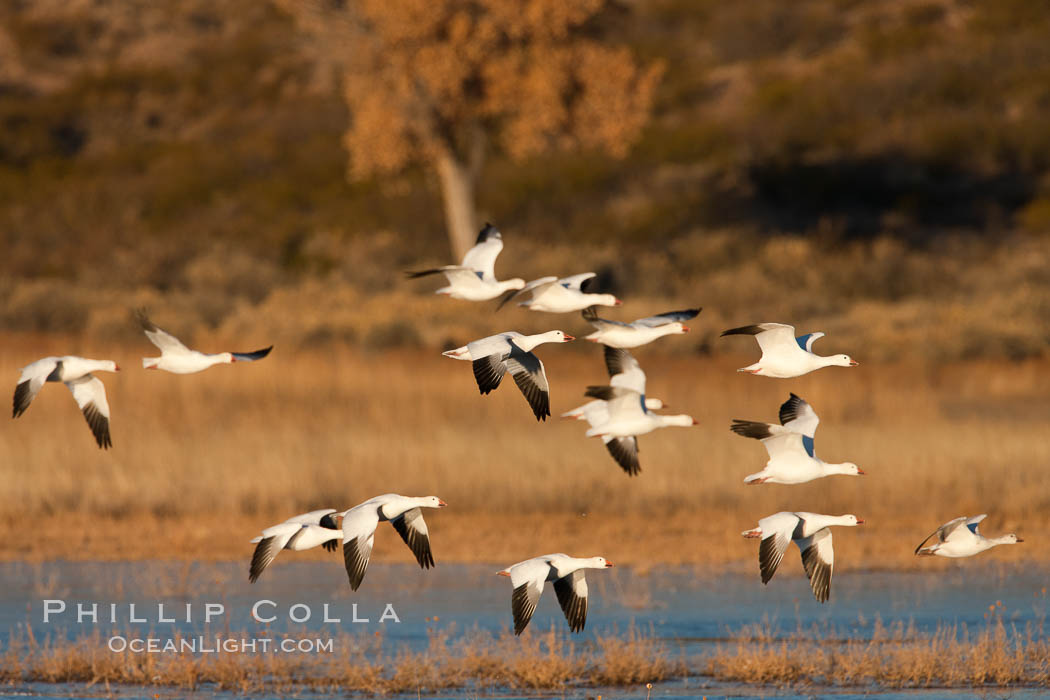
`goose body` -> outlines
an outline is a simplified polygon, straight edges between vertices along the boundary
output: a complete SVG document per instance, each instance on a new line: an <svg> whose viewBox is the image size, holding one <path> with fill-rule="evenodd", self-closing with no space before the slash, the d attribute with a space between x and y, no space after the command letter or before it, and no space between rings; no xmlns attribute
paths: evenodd
<svg viewBox="0 0 1050 700"><path fill-rule="evenodd" d="M542 363L532 350L541 344L555 342L568 342L575 339L558 329L544 333L528 336L512 331L506 332L473 341L464 346L443 353L446 357L472 362L474 375L480 392L483 396L498 388L505 373L510 372L519 389L525 397L538 420L544 420L550 415L549 386Z"/></svg>
<svg viewBox="0 0 1050 700"><path fill-rule="evenodd" d="M610 377L610 386L639 393L646 412L663 408L664 404L660 399L645 397L645 387L646 377L638 362L626 350L604 346L606 368ZM637 439L635 435L618 437L603 434L602 440L613 459L631 476L640 472ZM586 420L591 428L602 426L610 422L609 400L595 399L587 403L562 414L562 418L574 418L578 420Z"/></svg>
<svg viewBox="0 0 1050 700"><path fill-rule="evenodd" d="M422 508L440 508L448 505L436 496L420 497L409 497L391 493L375 497L349 509L342 514L342 531L344 562L351 588L356 591L363 581L373 547L375 530L380 522L388 521L412 551L421 568L428 569L435 565L430 544L429 531L422 514Z"/></svg>
<svg viewBox="0 0 1050 700"><path fill-rule="evenodd" d="M74 356L53 356L40 359L22 368L13 397L13 418L17 418L25 412L37 394L47 382L61 382L66 385L84 416L99 447L105 449L112 446L109 424L110 412L103 382L92 373L100 371L116 372L120 369L114 361L97 360Z"/></svg>
<svg viewBox="0 0 1050 700"><path fill-rule="evenodd" d="M584 292L582 288L583 283L595 277L597 273L587 272L563 278L550 276L531 281L519 290L507 293L496 308L500 308L514 298L526 292L531 292L532 298L517 304L530 310L557 313L577 312L592 306L619 306L622 302L612 294L595 294Z"/></svg>
<svg viewBox="0 0 1050 700"><path fill-rule="evenodd" d="M516 635L520 635L532 618L546 582L552 582L560 605L572 632L582 631L586 623L588 591L585 575L586 569L603 569L612 567L612 563L601 557L577 558L560 553L554 553L537 557L520 562L498 572L498 575L510 577L513 589L512 598L512 611Z"/></svg>
<svg viewBox="0 0 1050 700"><path fill-rule="evenodd" d="M959 558L973 556L996 546L1006 544L1015 544L1024 541L1012 533L998 537L988 538L979 533L978 524L987 517L986 513L977 516L956 518L941 526L921 542L915 551L915 555L933 555L951 558ZM928 547L923 546L934 537L937 541Z"/></svg>
<svg viewBox="0 0 1050 700"><path fill-rule="evenodd" d="M720 336L739 335L754 335L763 354L758 362L737 371L768 377L783 378L797 377L826 366L844 366L851 367L859 364L847 355L820 356L812 352L813 343L826 334L822 332L816 332L796 337L794 326L777 323L763 323L754 325L730 329L723 332Z"/></svg>
<svg viewBox="0 0 1050 700"><path fill-rule="evenodd" d="M263 530L261 535L252 539L251 543L257 543L249 570L249 582L254 583L283 548L293 551L302 551L322 545L327 551L336 551L338 541L342 536L342 530L337 521L342 516L333 509L322 509L295 516L281 523Z"/></svg>
<svg viewBox="0 0 1050 700"><path fill-rule="evenodd" d="M837 526L853 527L865 522L851 514L839 516L824 515L805 512L780 512L759 520L758 527L741 533L746 538L760 538L759 559L760 572L763 584L767 584L775 573L790 543L794 542L799 548L806 573L816 600L822 603L828 601L834 564L834 555L830 527Z"/></svg>
<svg viewBox="0 0 1050 700"><path fill-rule="evenodd" d="M207 354L188 348L174 336L153 324L143 310L138 310L136 315L147 337L161 352L161 357L142 358L143 368L162 370L178 374L187 374L199 372L218 364L228 364L236 362L248 362L264 358L269 354L273 346L247 353L226 352L211 354Z"/></svg>
<svg viewBox="0 0 1050 700"><path fill-rule="evenodd" d="M734 419L731 430L739 435L760 440L767 451L769 458L764 469L745 478L744 482L748 484L775 483L780 484L798 484L831 475L863 475L864 471L852 463L830 464L816 457L814 438L819 418L810 405L792 392L789 399L779 409L780 425Z"/></svg>
<svg viewBox="0 0 1050 700"><path fill-rule="evenodd" d="M451 265L419 271L409 272L408 277L413 279L440 273L446 277L449 285L436 290L435 294L446 295L452 298L470 301L485 301L493 299L509 291L522 289L525 285L525 281L519 278L497 281L494 272L494 264L503 248L502 234L493 226L487 223L480 231L475 244L464 256L460 265Z"/></svg>
<svg viewBox="0 0 1050 700"><path fill-rule="evenodd" d="M687 333L690 329L683 323L697 316L701 312L700 308L668 312L626 323L599 318L595 307L589 307L582 312L584 318L598 330L586 336L586 340L621 349L632 348L647 344L666 335Z"/></svg>

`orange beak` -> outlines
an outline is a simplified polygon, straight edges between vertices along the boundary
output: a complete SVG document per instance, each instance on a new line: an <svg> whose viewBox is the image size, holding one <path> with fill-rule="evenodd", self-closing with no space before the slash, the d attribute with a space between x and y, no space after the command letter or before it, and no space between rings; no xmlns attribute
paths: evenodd
<svg viewBox="0 0 1050 700"><path fill-rule="evenodd" d="M860 475L866 475L866 472L863 470L859 468L858 467L857 474Z"/></svg>
<svg viewBox="0 0 1050 700"><path fill-rule="evenodd" d="M617 298L616 300L615 298L615 306L621 306L623 302Z"/></svg>
<svg viewBox="0 0 1050 700"><path fill-rule="evenodd" d="M442 500L440 499L438 499L439 508L440 507L446 507L448 504Z"/></svg>
<svg viewBox="0 0 1050 700"><path fill-rule="evenodd" d="M606 561L606 568L610 568L613 567L613 563L608 561ZM1020 541L1019 539L1018 541Z"/></svg>
<svg viewBox="0 0 1050 700"><path fill-rule="evenodd" d="M693 419L692 425L697 425L700 423L695 419Z"/></svg>
<svg viewBox="0 0 1050 700"><path fill-rule="evenodd" d="M499 571L498 570L497 575L503 576L510 577L510 576L509 572L505 571Z"/></svg>
<svg viewBox="0 0 1050 700"><path fill-rule="evenodd" d="M115 371L120 371L120 369L119 365L116 365L115 363Z"/></svg>
<svg viewBox="0 0 1050 700"><path fill-rule="evenodd" d="M575 340L575 337L567 334L564 334L564 341L562 342L567 342Z"/></svg>
<svg viewBox="0 0 1050 700"><path fill-rule="evenodd" d="M684 333L688 333L690 330L688 326L683 325L682 328L682 332Z"/></svg>
<svg viewBox="0 0 1050 700"><path fill-rule="evenodd" d="M854 367L859 365L859 362L856 361L851 359L850 362L849 366Z"/></svg>
<svg viewBox="0 0 1050 700"><path fill-rule="evenodd" d="M858 525L863 524L866 522L862 519L858 519L857 522Z"/></svg>

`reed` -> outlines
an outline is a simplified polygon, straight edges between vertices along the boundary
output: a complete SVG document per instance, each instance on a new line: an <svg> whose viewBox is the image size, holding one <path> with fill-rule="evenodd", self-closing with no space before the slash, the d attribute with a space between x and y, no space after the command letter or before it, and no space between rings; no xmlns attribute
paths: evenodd
<svg viewBox="0 0 1050 700"><path fill-rule="evenodd" d="M459 636L454 629L433 632L424 651L411 651L403 646L386 652L380 637L362 638L345 633L323 637L333 651L301 654L231 652L214 654L110 652L106 639L98 631L70 640L61 637L37 640L27 628L15 634L0 659L0 681L7 683L30 682L153 685L195 689L203 685L241 692L290 692L310 689L323 692L426 693L455 688L503 688L539 690L568 687L623 686L662 681L687 674L686 663L669 657L664 644L633 629L610 638L600 637L596 643L575 643L554 628L517 637L505 632L496 636L476 631Z"/></svg>

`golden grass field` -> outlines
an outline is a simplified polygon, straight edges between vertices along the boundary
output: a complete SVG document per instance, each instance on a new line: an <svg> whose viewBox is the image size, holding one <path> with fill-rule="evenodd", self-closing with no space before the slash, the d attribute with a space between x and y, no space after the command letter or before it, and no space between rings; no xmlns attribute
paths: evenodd
<svg viewBox="0 0 1050 700"><path fill-rule="evenodd" d="M113 449L99 451L66 388L47 384L28 411L1 431L0 556L6 559L235 559L250 556L248 540L262 528L305 510L324 507L343 509L382 492L441 496L451 507L428 516L437 561L512 562L548 551L603 555L615 562L646 568L660 563L751 564L756 548L738 534L764 516L783 509L858 514L868 524L836 535L837 568L931 568L956 564L913 557L914 546L941 523L962 514L990 513L982 527L988 534L1015 531L1027 542L983 554L982 560L1046 564L1050 550L1037 534L1050 524L1050 447L1045 426L1050 410L1050 365L1043 361L936 364L864 362L856 369L828 368L791 381L738 375L758 350L745 341L739 357L664 356L658 343L635 353L648 373L648 392L701 422L693 428L669 428L640 438L643 472L631 479L616 466L597 439L584 439L585 423L558 420L557 415L583 402L584 386L606 381L599 348L587 343L540 347L552 388L553 420L539 424L510 380L488 397L478 395L469 364L419 350L363 354L333 346L311 352L279 347L264 361L185 376L143 371L139 357L154 350L144 339L137 345L98 347L51 336L8 336L0 352L0 372L13 392L18 367L44 355L69 353L115 359L124 370L104 377L112 412ZM764 466L766 454L759 442L734 435L728 429L731 418L773 421L790 390L806 398L822 417L816 449L828 461L856 461L868 476L832 477L797 486L744 486L742 478ZM374 560L410 561L410 552L381 530ZM198 338L203 347L223 347L223 338Z"/></svg>

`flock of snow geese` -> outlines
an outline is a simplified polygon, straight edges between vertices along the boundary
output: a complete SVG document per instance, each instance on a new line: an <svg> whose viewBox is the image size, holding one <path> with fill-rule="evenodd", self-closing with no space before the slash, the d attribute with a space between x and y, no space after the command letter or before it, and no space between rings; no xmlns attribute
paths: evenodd
<svg viewBox="0 0 1050 700"><path fill-rule="evenodd" d="M613 295L588 293L584 286L597 275L591 271L562 278L548 276L526 283L523 279L496 280L493 266L504 245L500 231L487 223L460 264L407 273L411 279L441 273L449 283L435 293L467 301L487 301L502 297L497 308L528 292L531 297L518 304L534 312L578 313L596 329L585 339L602 345L609 382L603 386L588 386L584 395L592 400L561 415L588 422L587 437L600 437L615 462L631 477L640 473L637 438L662 427L696 425L692 416L659 414L665 403L646 394L646 374L628 350L670 335L688 333L684 323L700 314L699 308L657 314L628 323L598 317L598 306L619 306L622 302ZM254 583L282 549L300 551L319 546L334 552L340 540L350 587L356 591L364 580L379 522L389 521L424 569L435 565L423 509L447 506L436 496L417 497L385 493L341 512L329 508L298 515L266 529L250 542L257 544L249 568L249 581ZM832 475L864 475L854 463L828 464L815 455L814 438L820 417L807 402L792 392L779 411L779 424L734 419L732 432L761 441L770 456L763 470L745 477L745 484L799 484ZM542 361L533 352L539 345L575 340L559 329L530 336L511 331L479 339L443 354L449 358L471 362L478 389L482 395L495 391L508 371L538 420L550 417L549 386ZM834 562L831 527L861 525L864 521L851 514L837 516L803 512L780 512L759 520L758 527L743 532L743 537L760 539L759 566L763 584L771 580L791 541L797 545L816 600L828 601ZM546 582L550 581L572 632L585 627L587 610L586 570L612 567L603 557L577 558L558 553L534 557L497 572L511 579L514 629L520 635L532 617ZM120 371L116 362L67 356L42 358L22 368L14 394L13 418L21 416L46 382L62 382L69 388L100 449L112 447L109 425L110 412L103 383L94 373ZM793 326L777 323L763 323L725 330L721 336L754 335L762 354L758 361L737 371L774 378L794 378L828 366L852 367L859 364L847 355L819 356L812 351L814 342L825 335L819 331L796 337ZM142 358L143 367L180 374L198 373L215 365L260 360L270 353L272 346L254 352L202 354L153 324L143 310L136 316L146 336L160 351L160 357ZM978 532L978 524L987 516L959 517L939 527L914 550L917 555L968 557L998 545L1022 542L1014 533L989 539Z"/></svg>

